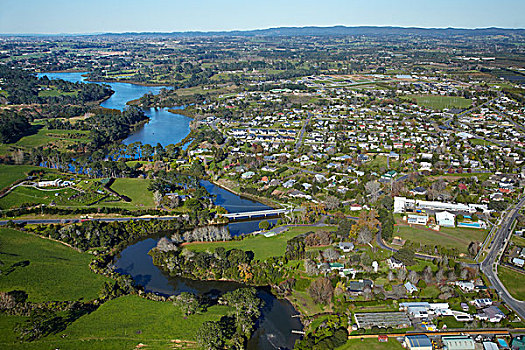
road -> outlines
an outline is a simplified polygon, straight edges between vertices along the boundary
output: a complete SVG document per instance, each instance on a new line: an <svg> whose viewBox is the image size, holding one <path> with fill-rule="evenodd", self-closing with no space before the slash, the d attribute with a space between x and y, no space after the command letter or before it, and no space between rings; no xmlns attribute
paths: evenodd
<svg viewBox="0 0 525 350"><path fill-rule="evenodd" d="M376 241L377 245L383 249L393 252L397 252L399 250L386 245L383 240L381 236L381 230L377 230L379 231L376 234ZM415 257L418 258L431 261L437 257L435 257L417 253L415 253Z"/></svg>
<svg viewBox="0 0 525 350"><path fill-rule="evenodd" d="M492 99L483 103L483 104L476 106L473 107L464 111L457 115L458 118L460 118L467 114L471 113L487 105L492 103L497 100L500 96L497 97ZM450 129L454 129L450 126L450 122L451 122L453 118L450 118L445 121L446 128L447 127Z"/></svg>
<svg viewBox="0 0 525 350"><path fill-rule="evenodd" d="M0 225L4 225L11 221L18 224L49 224L72 223L78 223L84 221L114 222L137 221L149 221L154 219L159 220L168 220L179 219L181 216L165 216L157 217L150 216L146 217L127 217L105 218L93 218L87 219L73 218L51 219L27 219L5 220L0 220Z"/></svg>
<svg viewBox="0 0 525 350"><path fill-rule="evenodd" d="M525 197L522 197L520 201L511 209L507 213L493 239L490 250L483 262L480 264L481 270L487 277L489 281L504 302L508 305L525 321L525 301L520 301L512 297L501 282L497 275L497 266L499 262L500 253L504 250L506 245L510 239L512 234L511 228L518 215L519 211L525 203Z"/></svg>
<svg viewBox="0 0 525 350"><path fill-rule="evenodd" d="M305 122L302 127L295 146L295 152L298 152L302 144L306 127L308 126L311 120L312 114L311 112L308 112L308 116L306 121Z"/></svg>
<svg viewBox="0 0 525 350"><path fill-rule="evenodd" d="M507 120L513 124L514 126L522 131L525 131L525 127L518 123L514 121L514 119L501 111L501 110L491 107L490 108L491 110L495 112L501 117Z"/></svg>

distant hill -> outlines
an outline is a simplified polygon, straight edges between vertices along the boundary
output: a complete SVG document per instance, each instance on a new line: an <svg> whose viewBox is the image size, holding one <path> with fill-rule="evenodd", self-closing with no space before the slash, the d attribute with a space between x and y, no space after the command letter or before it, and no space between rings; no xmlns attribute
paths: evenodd
<svg viewBox="0 0 525 350"><path fill-rule="evenodd" d="M228 37L283 36L412 36L443 37L460 35L467 36L508 35L514 35L525 36L525 29L489 28L472 29L454 28L428 28L406 27L392 27L358 26L354 27L342 26L321 27L315 26L309 26L305 27L283 27L253 30L237 31L211 31L207 32L199 31L177 32L137 32L115 33L70 34L59 34L55 35L37 34L14 35L0 34L0 36L23 37L70 37L93 36L116 37Z"/></svg>
<svg viewBox="0 0 525 350"><path fill-rule="evenodd" d="M283 27L264 29L240 31L228 31L206 32L193 31L185 32L159 33L152 32L130 33L116 33L98 34L108 36L154 36L169 37L236 36L250 37L255 36L358 36L362 35L369 36L384 36L389 35L404 36L408 35L423 36L449 36L460 35L475 36L498 35L525 35L525 29L487 28L473 29L451 28L427 28L405 27L385 27L363 26L354 27L340 26L325 27L309 26L307 27Z"/></svg>

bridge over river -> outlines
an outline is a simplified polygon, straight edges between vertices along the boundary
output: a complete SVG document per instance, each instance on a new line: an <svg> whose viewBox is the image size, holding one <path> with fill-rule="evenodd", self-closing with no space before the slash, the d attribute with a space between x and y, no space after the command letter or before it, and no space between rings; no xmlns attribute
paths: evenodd
<svg viewBox="0 0 525 350"><path fill-rule="evenodd" d="M288 214L297 211L301 211L301 209L271 209L269 210L262 210L252 211L233 213L222 214L222 216L227 218L231 220L236 220L256 217L260 217L275 216L283 214Z"/></svg>

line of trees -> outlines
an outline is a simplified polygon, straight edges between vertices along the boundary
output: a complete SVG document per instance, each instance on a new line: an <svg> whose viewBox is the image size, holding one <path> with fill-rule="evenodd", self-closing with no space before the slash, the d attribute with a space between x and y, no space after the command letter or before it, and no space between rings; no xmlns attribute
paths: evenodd
<svg viewBox="0 0 525 350"><path fill-rule="evenodd" d="M29 133L33 128L29 122L26 117L21 114L14 111L6 110L1 110L0 115L0 143L12 143L17 141L23 136Z"/></svg>
<svg viewBox="0 0 525 350"><path fill-rule="evenodd" d="M142 237L145 237L157 232L181 232L185 227L184 221L178 219L170 220L163 220L153 219L148 221L144 220L120 222L110 222L88 221L77 224L62 224L38 225L31 228L26 226L26 229L36 234L65 242L78 249L84 251L88 249L101 247L108 248L118 247L118 245L127 243Z"/></svg>
<svg viewBox="0 0 525 350"><path fill-rule="evenodd" d="M0 68L0 76L3 80L2 88L7 94L6 98L8 103L13 104L55 104L60 105L73 104L80 105L101 100L110 96L113 92L109 86L105 85L95 84L75 83L62 80L50 80L45 76L40 79L25 70L1 65ZM65 93L59 94L56 96L39 94L43 90L53 88ZM72 94L66 94L71 92L77 92Z"/></svg>

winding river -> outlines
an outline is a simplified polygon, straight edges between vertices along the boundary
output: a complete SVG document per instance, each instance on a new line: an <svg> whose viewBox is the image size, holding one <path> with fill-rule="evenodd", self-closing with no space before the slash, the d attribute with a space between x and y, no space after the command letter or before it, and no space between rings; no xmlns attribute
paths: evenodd
<svg viewBox="0 0 525 350"><path fill-rule="evenodd" d="M188 135L190 131L190 125L191 118L180 114L175 114L168 111L168 108L151 108L145 110L145 114L151 119L142 127L123 141L124 144L129 144L135 142L140 142L154 146L159 143L164 146L178 143ZM168 89L171 87L163 86L144 86L135 84L112 82L110 83L103 83L110 86L115 93L108 99L101 103L101 107L122 110L127 106L126 102L137 99L148 93L157 94L163 89ZM46 76L50 79L61 79L72 82L88 82L84 76L85 72L71 72L61 73L40 73L36 75L39 77Z"/></svg>
<svg viewBox="0 0 525 350"><path fill-rule="evenodd" d="M144 286L145 290L165 295L174 295L185 291L213 296L217 296L221 294L245 286L239 283L220 281L199 281L176 277L170 277L156 267L148 253L157 243L161 237L157 236L141 240L125 248L114 262L117 272L130 275L137 284ZM265 350L276 349L292 349L295 342L299 337L291 333L292 330L302 330L302 325L299 319L291 317L298 313L288 301L278 299L269 292L268 288L258 288L258 295L264 302L262 314L257 323L256 331L248 343L248 349L252 350L259 349ZM144 112L151 120L122 142L126 144L138 142L155 146L158 142L164 146L170 144L176 144L186 137L190 131L189 125L191 118L182 115L169 112L167 108L157 109L152 108ZM209 193L215 195L215 204L222 206L230 212L240 212L270 209L267 205L238 196L207 181L200 182ZM152 87L126 83L107 83L115 92L112 96L101 104L102 107L123 110L128 101L137 99L147 93L159 93L164 87ZM257 231L260 220L231 223L228 225L231 235L245 234ZM87 82L83 76L84 72L69 72L65 73L39 73L39 77L45 75L51 79L61 79L73 82ZM270 223L275 223L276 219L269 219Z"/></svg>

